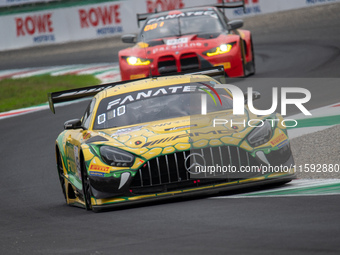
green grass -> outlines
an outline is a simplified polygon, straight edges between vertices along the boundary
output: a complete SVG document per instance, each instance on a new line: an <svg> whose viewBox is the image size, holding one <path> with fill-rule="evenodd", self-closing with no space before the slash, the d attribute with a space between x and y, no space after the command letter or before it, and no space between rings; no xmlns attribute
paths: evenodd
<svg viewBox="0 0 340 255"><path fill-rule="evenodd" d="M26 78L0 80L0 112L2 112L41 104L47 102L47 93L57 91L83 87L100 84L100 81L92 75L68 75L58 76L43 75L39 76L35 76Z"/></svg>

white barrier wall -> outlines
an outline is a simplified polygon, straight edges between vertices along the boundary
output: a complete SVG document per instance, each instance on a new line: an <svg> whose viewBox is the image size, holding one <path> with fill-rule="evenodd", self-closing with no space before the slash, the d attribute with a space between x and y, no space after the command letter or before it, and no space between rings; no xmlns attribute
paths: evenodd
<svg viewBox="0 0 340 255"><path fill-rule="evenodd" d="M220 3L222 0L124 0L122 1L110 1L98 4L91 4L62 8L44 9L44 10L13 14L0 14L0 30L1 34L0 47L0 51L49 44L92 39L129 33L135 33L138 31L136 18L136 13L142 13L151 12L155 9L162 10L167 10L186 7L203 5ZM340 2L340 0L246 0L246 13L243 12L243 8L231 9L226 9L226 15L231 19L235 19L249 16L294 9L329 3ZM225 2L233 2L238 0L225 0Z"/></svg>
<svg viewBox="0 0 340 255"><path fill-rule="evenodd" d="M35 3L40 3L54 1L56 0L0 0L0 7L4 7L2 6L8 7L18 5L28 4Z"/></svg>

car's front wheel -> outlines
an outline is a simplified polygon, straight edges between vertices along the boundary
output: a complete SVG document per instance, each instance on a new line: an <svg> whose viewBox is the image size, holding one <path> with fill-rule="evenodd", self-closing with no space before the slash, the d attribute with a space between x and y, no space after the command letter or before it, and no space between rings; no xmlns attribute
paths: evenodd
<svg viewBox="0 0 340 255"><path fill-rule="evenodd" d="M245 41L243 40L241 41L243 46L240 50L241 57L242 61L243 75L243 77L246 77L255 74L255 59L253 45L252 38L250 38L251 52L252 57L250 61L248 62L246 62L247 49L247 45Z"/></svg>
<svg viewBox="0 0 340 255"><path fill-rule="evenodd" d="M66 196L66 192L65 181L64 172L61 156L58 150L57 153L57 163L58 175L60 183L65 200L67 199Z"/></svg>
<svg viewBox="0 0 340 255"><path fill-rule="evenodd" d="M90 182L87 170L85 164L84 160L83 159L81 163L82 179L82 183L83 195L85 204L85 208L88 210L92 210L92 205L91 200L92 194Z"/></svg>
<svg viewBox="0 0 340 255"><path fill-rule="evenodd" d="M252 75L255 74L256 70L255 65L255 57L253 43L252 36L250 40L251 45L252 59L250 62L250 66L249 68L250 70L248 75Z"/></svg>

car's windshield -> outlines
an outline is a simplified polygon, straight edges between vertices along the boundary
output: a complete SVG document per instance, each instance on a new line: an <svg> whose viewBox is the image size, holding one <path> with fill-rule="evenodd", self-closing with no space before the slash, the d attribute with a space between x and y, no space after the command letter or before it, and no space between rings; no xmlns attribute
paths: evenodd
<svg viewBox="0 0 340 255"><path fill-rule="evenodd" d="M211 11L187 12L183 12L185 13L163 16L149 19L144 26L140 35L139 41L143 41L148 42L155 39L169 37L175 37L183 35L192 34L197 34L212 33L221 32L223 28L216 12L209 10Z"/></svg>
<svg viewBox="0 0 340 255"><path fill-rule="evenodd" d="M105 98L100 102L94 122L93 129L104 129L154 121L185 116L189 116L202 113L203 103L207 113L230 109L232 108L232 100L225 89L216 89L217 95L213 92L203 83L192 83L190 84L184 84L161 87L131 92L131 93ZM212 86L209 81L208 86ZM206 109L204 103L206 100Z"/></svg>

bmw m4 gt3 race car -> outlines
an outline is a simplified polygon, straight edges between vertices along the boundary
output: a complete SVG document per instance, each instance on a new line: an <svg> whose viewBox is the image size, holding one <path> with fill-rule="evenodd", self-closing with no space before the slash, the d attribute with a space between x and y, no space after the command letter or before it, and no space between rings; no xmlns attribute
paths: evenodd
<svg viewBox="0 0 340 255"><path fill-rule="evenodd" d="M246 30L239 30L243 25L243 20L238 20L230 21L220 9L244 6L244 2L240 1L232 4L204 7L189 8L150 14L137 14L138 22L146 19L138 35L130 34L122 36L123 42L130 43L137 43L132 47L119 51L119 63L122 80L129 80L146 77L160 75L165 75L170 73L201 69L216 66L223 66L227 77L241 77L253 74L255 73L254 51L251 32Z"/></svg>
<svg viewBox="0 0 340 255"><path fill-rule="evenodd" d="M249 186L288 182L294 178L294 162L286 129L281 123L282 117L278 113L260 117L254 115L245 107L246 115L238 117L233 116L233 99L229 90L215 87L220 83L207 75L181 75L142 79L137 81L121 82L53 93L49 95L50 108L54 112L54 103L72 100L87 96L94 95L82 117L65 122L63 132L57 137L55 147L58 176L67 204L97 210L121 204L125 204L190 195L212 193ZM251 126L247 124L253 118Z"/></svg>

